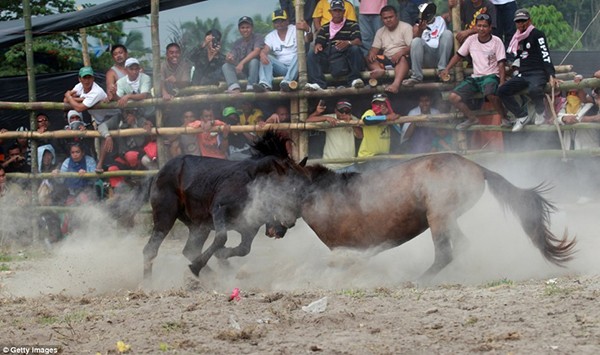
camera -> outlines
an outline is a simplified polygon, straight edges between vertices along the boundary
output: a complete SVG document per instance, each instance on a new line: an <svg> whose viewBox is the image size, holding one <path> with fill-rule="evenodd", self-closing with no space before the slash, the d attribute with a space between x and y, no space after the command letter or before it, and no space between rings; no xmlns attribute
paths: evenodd
<svg viewBox="0 0 600 355"><path fill-rule="evenodd" d="M215 48L219 47L220 46L220 42L219 38L218 38L214 36L213 35L212 42L212 47Z"/></svg>

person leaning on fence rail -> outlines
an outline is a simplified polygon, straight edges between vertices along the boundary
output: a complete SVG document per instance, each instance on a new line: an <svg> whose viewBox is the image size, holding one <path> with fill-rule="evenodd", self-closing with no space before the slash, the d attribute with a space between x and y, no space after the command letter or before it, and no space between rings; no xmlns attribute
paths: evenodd
<svg viewBox="0 0 600 355"><path fill-rule="evenodd" d="M446 22L442 16L436 16L437 7L432 3L419 4L420 18L418 23L413 26L413 37L410 50L411 67L412 73L410 78L403 80L402 85L407 87L411 87L423 81L423 67L434 67L438 70L443 70L447 65L448 61L452 55L453 43L454 40L452 32L447 28Z"/></svg>
<svg viewBox="0 0 600 355"><path fill-rule="evenodd" d="M412 26L399 20L396 9L392 6L387 5L381 9L380 16L383 26L376 31L372 46L369 51L367 57L367 64L370 70L370 77L374 79L380 79L386 72L386 66L390 66L394 67L394 79L392 83L385 88L385 92L397 93L401 85L403 80L408 73L410 64L409 63L410 48L413 36ZM383 55L378 54L383 49Z"/></svg>
<svg viewBox="0 0 600 355"><path fill-rule="evenodd" d="M324 129L325 133L325 143L322 156L323 159L350 159L356 156L355 138L359 140L363 138L362 128L358 126L343 126L343 127ZM335 103L335 112L332 114L324 114L326 110L325 100L320 100L313 113L309 115L306 122L328 122L332 127L336 127L340 122L359 122L358 118L352 115L352 104L348 99L342 98ZM339 173L348 172L357 172L358 170L354 163L350 162L346 163L326 163L325 166Z"/></svg>
<svg viewBox="0 0 600 355"><path fill-rule="evenodd" d="M386 94L379 93L373 95L371 102L371 108L362 115L361 119L365 125L363 128L363 138L358 153L358 157L367 157L384 154L389 154L390 150L391 136L390 129L400 129L395 125L380 125L378 124L387 121L393 121L401 117L394 112L391 103Z"/></svg>
<svg viewBox="0 0 600 355"><path fill-rule="evenodd" d="M231 132L229 135L228 160L240 161L252 157L252 149L251 145L254 141L256 136L250 132L243 132L237 133ZM231 126L235 126L240 125L240 114L236 108L231 106L223 108L222 115L222 121Z"/></svg>
<svg viewBox="0 0 600 355"><path fill-rule="evenodd" d="M298 79L298 62L296 32L297 25L290 25L287 13L283 10L275 10L271 16L274 29L265 36L264 45L260 53L259 84L254 86L254 92L260 92L271 91L273 86L273 75L284 76L280 84L281 91L287 92L291 91L290 83ZM306 32L310 32L310 28L303 20L298 24L298 28Z"/></svg>
<svg viewBox="0 0 600 355"><path fill-rule="evenodd" d="M263 36L254 32L253 28L254 26L252 18L248 16L243 16L238 21L238 29L242 37L233 43L232 49L225 57L226 62L222 68L223 74L227 83L227 91L230 93L237 93L241 91L240 85L238 81L238 76L245 74L248 80L247 84L246 91L253 91L253 87L258 83L260 62L259 59L259 54L264 44L264 40Z"/></svg>
<svg viewBox="0 0 600 355"><path fill-rule="evenodd" d="M128 57L128 51L125 46L120 44L115 45L111 46L111 55L114 63L112 67L107 70L105 78L105 86L107 91L107 97L108 101L113 101L115 97L117 88L116 84L119 79L126 76L125 66L125 62Z"/></svg>
<svg viewBox="0 0 600 355"><path fill-rule="evenodd" d="M230 130L230 126L222 121L215 119L214 111L212 107L204 107L201 111L200 119L189 123L187 126L193 128L202 128L202 131L196 135L198 145L202 156L223 159L227 159L228 145L229 145L228 138ZM223 126L222 132L211 132L210 129L216 126Z"/></svg>
<svg viewBox="0 0 600 355"><path fill-rule="evenodd" d="M413 122L407 122L402 125L400 143L398 147L394 146L392 148L400 153L405 153L416 154L430 152L432 147L432 142L435 136L435 133L432 128L419 126ZM438 109L432 106L432 99L430 95L426 93L422 93L419 97L417 106L413 108L408 112L407 116L432 115L436 115L442 113Z"/></svg>
<svg viewBox="0 0 600 355"><path fill-rule="evenodd" d="M463 130L479 122L478 118L468 106L468 102L478 93L482 93L486 99L492 103L495 109L501 116L505 117L504 109L501 102L496 94L498 86L503 84L505 80L505 64L506 59L504 45L500 39L492 34L491 17L484 13L477 16L476 26L478 35L467 37L464 42L450 61L445 69L439 73L441 78L447 77L450 69L470 55L473 66L473 74L457 85L450 94L448 100L465 115L466 119L455 127L459 130Z"/></svg>
<svg viewBox="0 0 600 355"><path fill-rule="evenodd" d="M567 93L567 99L562 108L557 114L557 119L559 124L568 125L584 122L600 122L600 114L599 110L600 104L600 88L595 88L592 93L594 99L594 103L584 103L581 99L577 89L570 89ZM591 129L582 129L578 130L571 130L563 132L563 140L567 149L592 149L600 147L600 137L597 130Z"/></svg>
<svg viewBox="0 0 600 355"><path fill-rule="evenodd" d="M27 162L27 160L21 147L15 140L13 143L7 147L7 156L5 160L1 164L5 171L5 172L10 173L16 172L23 173L31 173L31 166Z"/></svg>
<svg viewBox="0 0 600 355"><path fill-rule="evenodd" d="M119 124L121 117L119 109L93 109L98 104L107 101L107 94L98 84L94 82L94 70L90 67L82 67L79 71L79 82L72 90L68 90L64 96L64 102L72 107L76 111L81 112L88 111L97 124L97 130L104 139L99 158L96 168L96 172L103 173L103 164L107 154L112 152L114 143L109 131L118 129Z"/></svg>
<svg viewBox="0 0 600 355"><path fill-rule="evenodd" d="M96 165L95 160L84 152L83 148L79 143L75 142L71 144L69 151L70 155L61 165L60 170L56 169L51 172L56 176L58 176L59 172L75 172L83 176L85 173L94 172ZM63 180L66 188L68 189L67 205L78 204L84 203L95 199L95 193L93 189L94 183L94 179L78 178L66 178Z"/></svg>
<svg viewBox="0 0 600 355"><path fill-rule="evenodd" d="M164 100L169 100L176 96L179 90L180 89L189 86L191 82L191 64L188 60L181 57L181 47L176 43L169 43L166 48L166 57L162 64L160 69L161 75L161 95Z"/></svg>
<svg viewBox="0 0 600 355"><path fill-rule="evenodd" d="M128 58L125 64L125 69L127 73L127 76L122 78L117 81L117 94L118 106L122 108L130 101L140 101L151 97L152 84L152 80L149 75L141 72L142 68L139 62L136 58Z"/></svg>
<svg viewBox="0 0 600 355"><path fill-rule="evenodd" d="M307 65L308 82L305 87L306 90L315 91L328 88L324 73L328 71L335 78L346 77L348 87L363 88L364 84L360 76L365 64L361 49L361 35L358 23L345 17L344 0L333 0L329 11L332 16L332 20L321 28L317 34L313 51L308 52Z"/></svg>
<svg viewBox="0 0 600 355"><path fill-rule="evenodd" d="M524 107L517 102L514 96L525 90L535 106L534 123L539 126L545 122L544 112L545 108L545 87L548 82L554 87L558 87L559 82L555 77L555 69L550 56L547 40L544 33L533 26L530 14L527 9L520 9L515 12L514 21L518 30L510 41L507 52L515 54L519 62L519 71L517 75L511 78L498 88L498 94L507 110L516 116L512 130L514 132L520 131L531 119L526 107Z"/></svg>

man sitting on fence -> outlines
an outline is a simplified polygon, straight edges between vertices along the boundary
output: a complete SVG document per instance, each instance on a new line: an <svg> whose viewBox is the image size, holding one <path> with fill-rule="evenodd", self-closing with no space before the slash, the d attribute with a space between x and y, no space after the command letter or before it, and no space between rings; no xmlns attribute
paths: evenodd
<svg viewBox="0 0 600 355"><path fill-rule="evenodd" d="M306 84L305 90L316 91L327 87L324 72L329 71L334 78L345 77L349 86L357 88L364 87L364 83L360 77L360 73L364 66L364 59L360 48L361 44L361 36L359 26L357 22L349 20L344 17L345 12L344 1L340 0L332 0L330 10L332 16L332 20L321 28L318 33L315 43L314 50L309 52L307 62L308 83Z"/></svg>
<svg viewBox="0 0 600 355"><path fill-rule="evenodd" d="M370 77L376 79L382 77L385 73L385 66L389 65L394 67L394 78L393 83L386 87L385 91L392 93L397 93L405 76L409 73L409 57L410 49L413 33L412 28L409 24L399 21L396 9L389 5L382 8L380 16L384 25L376 32L372 47L369 51L367 58L368 66L371 71ZM380 50L383 50L383 56L378 55Z"/></svg>
<svg viewBox="0 0 600 355"><path fill-rule="evenodd" d="M109 131L117 129L120 121L120 109L94 109L93 107L107 99L107 94L98 84L94 82L94 70L90 67L84 67L79 70L79 83L73 89L66 92L64 96L64 102L72 107L75 111L82 112L88 110L90 114L96 122L98 131L105 140L100 153L100 157L96 167L96 172L103 173L103 165L106 154L113 151L113 141Z"/></svg>
<svg viewBox="0 0 600 355"><path fill-rule="evenodd" d="M496 94L498 86L505 82L505 68L504 63L506 59L503 42L497 37L492 34L491 19L488 14L479 14L476 19L477 35L467 37L463 44L452 58L446 68L440 72L440 78L448 77L448 71L463 59L470 55L472 59L474 71L472 75L464 80L450 93L448 100L465 115L466 120L456 126L457 130L463 130L479 122L475 115L468 106L469 101L478 93L482 93L492 104L501 117L505 116L503 106Z"/></svg>

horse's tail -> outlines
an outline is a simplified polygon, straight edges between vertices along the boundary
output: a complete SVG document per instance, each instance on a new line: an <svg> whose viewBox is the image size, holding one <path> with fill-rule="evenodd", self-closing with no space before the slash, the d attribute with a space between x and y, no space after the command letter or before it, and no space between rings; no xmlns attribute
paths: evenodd
<svg viewBox="0 0 600 355"><path fill-rule="evenodd" d="M556 210L554 205L541 195L550 189L547 185L541 184L533 188L527 189L523 189L516 187L499 174L482 167L490 192L500 201L504 208L508 208L518 217L523 228L534 244L540 251L547 260L559 266L572 259L576 242L575 238L569 240L567 233L564 233L562 238L558 238L549 230L550 218L550 213Z"/></svg>

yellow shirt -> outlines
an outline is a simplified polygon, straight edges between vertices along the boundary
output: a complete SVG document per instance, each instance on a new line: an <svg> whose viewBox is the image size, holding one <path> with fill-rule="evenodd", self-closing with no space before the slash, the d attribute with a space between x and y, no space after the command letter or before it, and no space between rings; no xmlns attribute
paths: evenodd
<svg viewBox="0 0 600 355"><path fill-rule="evenodd" d="M329 11L330 7L330 2L327 0L320 0L317 4L313 13L312 18L321 18L321 27L331 21L332 17ZM344 1L345 8L345 12L344 16L346 19L358 22L356 12L354 7L349 1Z"/></svg>
<svg viewBox="0 0 600 355"><path fill-rule="evenodd" d="M372 125L368 126L362 126L363 132L363 138L359 148L358 157L366 157L384 154L388 154L390 150L390 125ZM367 110L360 119L364 121L364 118L368 116L377 116L373 110Z"/></svg>
<svg viewBox="0 0 600 355"><path fill-rule="evenodd" d="M263 114L262 110L258 109L254 108L256 109L253 109L251 114L247 117L244 113L240 114L240 125L254 125L256 124L263 119Z"/></svg>

